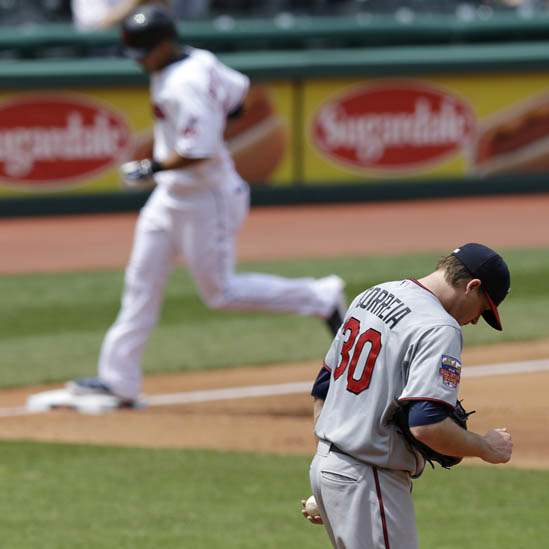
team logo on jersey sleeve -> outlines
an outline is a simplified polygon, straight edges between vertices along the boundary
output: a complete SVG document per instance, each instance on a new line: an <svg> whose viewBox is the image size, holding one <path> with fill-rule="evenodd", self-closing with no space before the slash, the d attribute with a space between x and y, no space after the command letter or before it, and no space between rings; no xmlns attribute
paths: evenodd
<svg viewBox="0 0 549 549"><path fill-rule="evenodd" d="M461 362L457 359L448 355L441 355L441 365L439 371L444 385L451 388L455 388L459 385L461 373Z"/></svg>
<svg viewBox="0 0 549 549"><path fill-rule="evenodd" d="M152 108L153 114L155 118L161 120L165 120L166 116L162 108L157 104L153 103Z"/></svg>

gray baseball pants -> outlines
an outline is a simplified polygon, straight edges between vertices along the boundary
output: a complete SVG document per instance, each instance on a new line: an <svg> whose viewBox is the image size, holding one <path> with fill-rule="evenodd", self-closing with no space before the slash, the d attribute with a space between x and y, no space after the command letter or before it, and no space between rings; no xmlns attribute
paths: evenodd
<svg viewBox="0 0 549 549"><path fill-rule="evenodd" d="M403 471L384 469L359 461L348 455L335 451L329 442L320 441L310 468L310 477L312 490L318 504L323 522L334 548L341 549L418 549L418 544L414 509L411 494L411 479L409 474Z"/></svg>

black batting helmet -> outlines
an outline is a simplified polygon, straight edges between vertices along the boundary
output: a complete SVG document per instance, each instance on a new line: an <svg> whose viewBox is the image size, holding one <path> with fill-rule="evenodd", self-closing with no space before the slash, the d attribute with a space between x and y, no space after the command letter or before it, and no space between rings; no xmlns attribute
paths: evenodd
<svg viewBox="0 0 549 549"><path fill-rule="evenodd" d="M124 52L127 56L135 59L139 59L145 56L157 45L166 40L175 40L177 37L177 31L173 16L167 9L160 5L156 4L146 4L133 11L122 23L121 29L122 33L122 42L124 45Z"/></svg>

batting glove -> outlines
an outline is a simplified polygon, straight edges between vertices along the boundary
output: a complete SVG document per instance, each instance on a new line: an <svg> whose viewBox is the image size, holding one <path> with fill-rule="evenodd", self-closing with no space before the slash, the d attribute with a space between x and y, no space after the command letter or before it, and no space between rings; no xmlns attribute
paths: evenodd
<svg viewBox="0 0 549 549"><path fill-rule="evenodd" d="M153 178L153 174L157 171L159 171L158 163L150 159L141 160L126 162L120 166L120 173L123 184L126 188L135 189L143 189L149 187L154 183Z"/></svg>

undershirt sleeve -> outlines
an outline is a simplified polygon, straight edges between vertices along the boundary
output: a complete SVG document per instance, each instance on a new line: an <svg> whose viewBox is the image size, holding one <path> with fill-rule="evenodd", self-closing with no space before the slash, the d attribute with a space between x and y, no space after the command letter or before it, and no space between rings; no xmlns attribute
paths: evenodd
<svg viewBox="0 0 549 549"><path fill-rule="evenodd" d="M408 423L410 427L429 425L441 422L448 417L450 411L448 406L441 403L429 401L420 401L422 400L412 402L409 407Z"/></svg>
<svg viewBox="0 0 549 549"><path fill-rule="evenodd" d="M331 375L331 371L324 365L323 365L319 372L315 381L311 392L311 396L318 398L325 401L329 388Z"/></svg>

